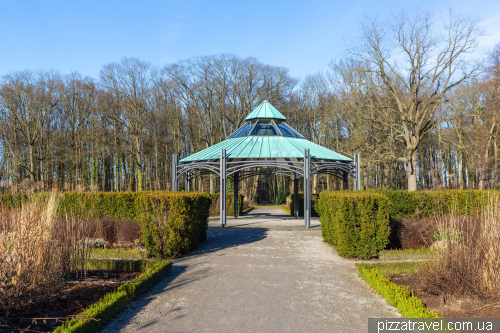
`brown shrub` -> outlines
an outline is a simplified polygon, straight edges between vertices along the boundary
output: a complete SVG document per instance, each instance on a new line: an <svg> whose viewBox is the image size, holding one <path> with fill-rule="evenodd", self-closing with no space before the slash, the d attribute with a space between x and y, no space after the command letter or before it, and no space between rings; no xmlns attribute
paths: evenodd
<svg viewBox="0 0 500 333"><path fill-rule="evenodd" d="M93 224L97 230L96 237L103 240L108 248L131 248L142 247L142 241L139 233L140 229L140 225L138 221L130 220L127 219L121 220L112 219L107 217L104 217L98 220L93 220Z"/></svg>
<svg viewBox="0 0 500 333"><path fill-rule="evenodd" d="M134 243L141 239L139 232L141 228L139 222L135 221L125 220L119 220L116 224L116 233L117 243L121 244Z"/></svg>
<svg viewBox="0 0 500 333"><path fill-rule="evenodd" d="M432 236L434 232L434 222L430 219L422 219L418 220L414 218L406 217L401 217L396 219L391 220L390 225L391 229L390 242L387 248L400 249L419 249L423 247L429 247L432 243Z"/></svg>
<svg viewBox="0 0 500 333"><path fill-rule="evenodd" d="M464 216L436 214L434 221L435 225L434 242L433 247L440 250L439 259L434 263L425 264L416 274L421 278L430 292L454 295L472 295L484 298L500 296L500 277L498 273L500 268L500 216L498 199L492 198L490 204L486 207L480 216Z"/></svg>
<svg viewBox="0 0 500 333"><path fill-rule="evenodd" d="M14 308L19 308L29 301L35 301L55 291L60 287L64 277L70 274L80 275L86 273L86 260L90 252L86 241L91 237L93 231L89 220L62 218L56 218L57 205L57 196L54 192L46 203L34 200L28 201L22 208L9 210L0 209L0 309L7 313Z"/></svg>
<svg viewBox="0 0 500 333"><path fill-rule="evenodd" d="M113 245L116 241L117 235L116 220L106 217L102 217L101 219L92 221L97 231L96 237L105 241Z"/></svg>

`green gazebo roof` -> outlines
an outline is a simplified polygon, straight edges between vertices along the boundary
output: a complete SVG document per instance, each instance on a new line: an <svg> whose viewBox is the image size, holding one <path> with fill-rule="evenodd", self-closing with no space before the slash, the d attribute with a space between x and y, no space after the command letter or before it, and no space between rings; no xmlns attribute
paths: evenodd
<svg viewBox="0 0 500 333"><path fill-rule="evenodd" d="M203 150L189 156L178 162L187 162L220 159L220 149L226 149L227 159L261 159L282 158L299 159L304 158L304 149L309 148L312 159L320 159L351 162L353 160L331 150L316 144L303 138L296 138L280 136L248 136L244 137L230 138Z"/></svg>
<svg viewBox="0 0 500 333"><path fill-rule="evenodd" d="M245 118L245 120L262 119L271 119L286 120L286 117L285 117L273 106L266 100L265 100Z"/></svg>
<svg viewBox="0 0 500 333"><path fill-rule="evenodd" d="M284 122L276 122L273 120L285 120L286 118L268 102L264 101L246 117L246 120L258 120L253 123L248 122L229 136L226 140L184 158L178 162L187 162L215 160L220 158L220 149L226 149L227 159L300 159L304 158L304 149L310 149L310 155L312 159L318 159L334 161L353 162L351 159L305 139L296 131Z"/></svg>

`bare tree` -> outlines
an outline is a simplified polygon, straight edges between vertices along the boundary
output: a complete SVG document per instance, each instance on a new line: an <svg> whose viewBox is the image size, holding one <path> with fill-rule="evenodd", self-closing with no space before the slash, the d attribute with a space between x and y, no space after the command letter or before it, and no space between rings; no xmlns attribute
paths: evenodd
<svg viewBox="0 0 500 333"><path fill-rule="evenodd" d="M46 129L49 124L55 108L58 102L57 88L59 84L59 79L58 75L48 72L43 72L23 71L4 76L0 93L1 98L0 101L0 127L4 136L13 135L16 139L13 143L24 143L28 149L28 159L27 163L23 163L21 158L15 157L18 164L28 172L31 180L34 181L39 180L40 168L40 161L44 159L42 152L38 149ZM22 152L16 151L15 145L8 145L13 155L17 155Z"/></svg>
<svg viewBox="0 0 500 333"><path fill-rule="evenodd" d="M454 88L466 80L476 76L481 72L480 62L468 61L468 56L476 49L477 39L480 35L475 21L450 10L448 18L442 21L442 29L438 30L431 14L420 11L410 17L404 12L394 18L391 24L381 24L376 19L363 25L363 32L359 42L348 45L348 52L356 60L367 64L367 71L372 72L380 77L379 87L396 102L394 106L389 105L376 111L372 120L392 129L405 141L405 156L399 156L399 160L407 164L408 191L417 190L417 159L419 146L436 122L440 121L438 110L440 104L445 102L447 94ZM397 115L398 121L393 123L394 115Z"/></svg>
<svg viewBox="0 0 500 333"><path fill-rule="evenodd" d="M100 77L103 85L114 97L117 104L116 108L111 109L110 117L115 121L123 125L127 130L131 138L130 144L132 152L131 157L134 162L132 165L135 169L135 173L134 177L137 181L136 190L141 191L143 188L143 172L142 167L141 146L146 117L149 110L147 101L152 84L154 71L150 64L144 62L134 58L124 58L118 63L112 63L104 66L100 73Z"/></svg>

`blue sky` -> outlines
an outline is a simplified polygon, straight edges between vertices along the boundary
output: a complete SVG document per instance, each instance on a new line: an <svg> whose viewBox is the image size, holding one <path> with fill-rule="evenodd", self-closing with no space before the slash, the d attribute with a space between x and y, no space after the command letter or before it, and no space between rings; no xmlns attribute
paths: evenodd
<svg viewBox="0 0 500 333"><path fill-rule="evenodd" d="M264 63L286 67L292 76L303 78L308 74L327 71L330 60L341 58L345 49L344 38L354 38L359 32L360 25L364 17L377 15L382 19L386 19L403 8L410 10L417 8L433 10L437 16L444 15L448 5L479 18L481 26L487 35L481 39L480 48L485 51L500 43L500 1L418 1L418 6L408 1L377 1L363 0L341 1L188 1L67 1L14 1L0 0L0 76L15 71L27 69L53 69L65 74L76 71L96 78L102 65L118 60L125 56L133 56L159 66L196 56L224 53L230 53L243 57L254 56Z"/></svg>

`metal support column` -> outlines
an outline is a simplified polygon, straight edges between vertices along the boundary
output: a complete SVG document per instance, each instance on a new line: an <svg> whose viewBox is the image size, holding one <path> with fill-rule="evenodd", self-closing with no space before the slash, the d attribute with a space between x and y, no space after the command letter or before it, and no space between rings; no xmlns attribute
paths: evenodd
<svg viewBox="0 0 500 333"><path fill-rule="evenodd" d="M178 190L177 168L178 164L178 156L177 154L173 154L172 161L172 192L177 192Z"/></svg>
<svg viewBox="0 0 500 333"><path fill-rule="evenodd" d="M291 207L292 211L292 215L297 219L299 214L299 192L298 194L299 188L299 181L297 173L294 173L293 187L294 189L294 207Z"/></svg>
<svg viewBox="0 0 500 333"><path fill-rule="evenodd" d="M220 154L220 221L221 227L225 227L226 223L226 178L227 164L226 151L225 149L221 149Z"/></svg>
<svg viewBox="0 0 500 333"><path fill-rule="evenodd" d="M343 183L342 189L345 190L349 189L348 180L348 172L346 171L342 171L343 180L342 185Z"/></svg>
<svg viewBox="0 0 500 333"><path fill-rule="evenodd" d="M235 172L233 176L233 180L234 200L234 216L236 219L239 215L239 199L238 195L239 191L239 172Z"/></svg>
<svg viewBox="0 0 500 333"><path fill-rule="evenodd" d="M190 175L189 170L187 173L186 171L185 180L185 191L188 192L190 191L190 181L189 179Z"/></svg>
<svg viewBox="0 0 500 333"><path fill-rule="evenodd" d="M310 195L310 149L305 149L304 152L304 220L306 228L310 227L311 204Z"/></svg>
<svg viewBox="0 0 500 333"><path fill-rule="evenodd" d="M359 153L355 153L354 156L355 174L354 189L356 190L360 190L361 188L360 169L360 162Z"/></svg>

